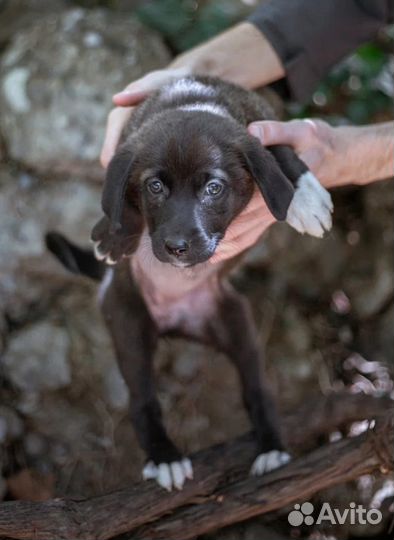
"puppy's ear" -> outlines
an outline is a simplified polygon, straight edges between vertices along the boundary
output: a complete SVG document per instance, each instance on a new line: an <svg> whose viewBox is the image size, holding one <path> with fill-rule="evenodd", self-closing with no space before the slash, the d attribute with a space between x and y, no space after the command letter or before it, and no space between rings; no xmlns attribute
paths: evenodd
<svg viewBox="0 0 394 540"><path fill-rule="evenodd" d="M95 246L95 255L98 260L103 260L108 264L115 264L125 257L129 256L137 249L141 233L143 229L143 218L136 204L127 198L127 191L134 162L132 151L126 147L118 151L112 159L108 167L102 197L102 207L105 215L95 226L92 231L91 238Z"/></svg>
<svg viewBox="0 0 394 540"><path fill-rule="evenodd" d="M294 195L295 190L293 185L280 168L278 163L270 152L262 146L258 140L250 135L243 145L243 155L246 168L257 184L265 200L269 209L277 220L282 221L286 219L288 209Z"/></svg>
<svg viewBox="0 0 394 540"><path fill-rule="evenodd" d="M111 233L121 229L122 225L122 217L125 206L125 200L126 192L131 174L134 158L130 149L123 148L116 153L110 162L107 170L102 197L102 207L104 212L110 221Z"/></svg>

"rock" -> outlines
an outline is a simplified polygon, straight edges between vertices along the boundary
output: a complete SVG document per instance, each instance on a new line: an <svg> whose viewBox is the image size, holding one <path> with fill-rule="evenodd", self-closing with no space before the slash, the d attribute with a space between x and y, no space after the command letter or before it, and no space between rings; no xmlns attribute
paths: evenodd
<svg viewBox="0 0 394 540"><path fill-rule="evenodd" d="M385 314L380 322L378 333L380 347L383 360L390 362L392 370L394 367L394 334L393 330L394 326L394 302L390 308Z"/></svg>
<svg viewBox="0 0 394 540"><path fill-rule="evenodd" d="M0 300L0 355L1 355L5 347L7 331L7 324L2 307L1 298Z"/></svg>
<svg viewBox="0 0 394 540"><path fill-rule="evenodd" d="M300 355L307 352L312 347L312 337L310 325L300 314L295 307L291 306L284 311L285 338L289 346L294 353L294 355L298 354Z"/></svg>
<svg viewBox="0 0 394 540"><path fill-rule="evenodd" d="M69 338L65 329L55 326L49 322L40 322L12 335L5 353L3 361L6 374L15 386L21 390L28 391L54 390L68 385L71 381L71 373L68 361Z"/></svg>
<svg viewBox="0 0 394 540"><path fill-rule="evenodd" d="M7 483L5 479L0 474L0 499L2 500L6 494L7 490Z"/></svg>
<svg viewBox="0 0 394 540"><path fill-rule="evenodd" d="M23 434L24 428L23 422L22 420L13 409L4 405L0 405L0 444L19 438Z"/></svg>
<svg viewBox="0 0 394 540"><path fill-rule="evenodd" d="M31 316L35 305L43 305L51 299L54 290L59 288L59 281L69 281L71 277L46 249L44 238L47 230L58 230L83 246L89 246L90 229L101 214L99 188L78 180L51 182L42 182L37 178L26 173L20 174L4 169L0 171L0 273L0 346L2 334L6 333L7 327L2 313L6 312L13 321L19 321Z"/></svg>
<svg viewBox="0 0 394 540"><path fill-rule="evenodd" d="M349 296L354 310L361 319L368 318L376 314L385 306L392 296L394 291L394 278L391 257L388 260L382 257L375 265L373 275L359 278L353 276L353 279L349 279L348 288Z"/></svg>
<svg viewBox="0 0 394 540"><path fill-rule="evenodd" d="M0 443L4 443L7 437L7 424L6 420L2 417L0 415Z"/></svg>
<svg viewBox="0 0 394 540"><path fill-rule="evenodd" d="M16 32L32 23L36 19L41 17L46 14L56 12L66 7L66 0L0 0L0 43L3 44L8 42Z"/></svg>
<svg viewBox="0 0 394 540"><path fill-rule="evenodd" d="M33 432L30 432L25 435L24 440L24 447L26 454L30 457L35 458L44 454L47 452L47 444L44 438L38 434Z"/></svg>
<svg viewBox="0 0 394 540"><path fill-rule="evenodd" d="M115 409L125 410L128 404L129 396L128 389L115 363L112 363L102 374L103 380L103 396L111 407Z"/></svg>
<svg viewBox="0 0 394 540"><path fill-rule="evenodd" d="M162 41L156 33L143 27L138 21L130 17L104 10L70 9L42 16L14 36L4 54L0 66L0 106L2 110L0 129L11 157L36 169L51 172L79 172L89 177L103 177L97 162L103 140L106 118L111 106L111 95L146 72L163 66L171 59Z"/></svg>
<svg viewBox="0 0 394 540"><path fill-rule="evenodd" d="M174 368L174 373L177 378L185 380L191 380L198 372L200 368L202 360L201 357L201 349L193 344L194 345L190 345L186 348L181 349L175 359Z"/></svg>

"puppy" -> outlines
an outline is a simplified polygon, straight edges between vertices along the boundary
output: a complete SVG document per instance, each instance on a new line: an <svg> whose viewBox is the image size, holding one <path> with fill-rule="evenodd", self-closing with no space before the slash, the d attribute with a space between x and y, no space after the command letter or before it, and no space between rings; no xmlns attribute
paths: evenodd
<svg viewBox="0 0 394 540"><path fill-rule="evenodd" d="M256 436L256 457L251 469L252 474L261 474L280 466L289 460L281 439L275 409L264 383L263 361L249 305L231 286L226 276L239 257L215 265L210 260L230 224L247 206L257 185L271 212L279 220L285 220L298 231L320 237L331 227L332 202L329 195L288 146L262 147L259 141L248 134L246 127L252 121L275 117L267 103L261 96L217 79L194 77L174 81L157 92L136 109L107 171L102 200L104 215L92 232L96 256L101 263L57 234L47 235L48 246L70 270L102 278L99 295L103 316L112 338L120 369L129 388L131 418L139 441L148 459L142 475L147 479L154 479L167 490L182 488L186 479L193 478L192 464L176 447L166 433L154 387L152 362L158 339L164 335L181 336L207 344L227 354L238 370L244 401Z"/></svg>

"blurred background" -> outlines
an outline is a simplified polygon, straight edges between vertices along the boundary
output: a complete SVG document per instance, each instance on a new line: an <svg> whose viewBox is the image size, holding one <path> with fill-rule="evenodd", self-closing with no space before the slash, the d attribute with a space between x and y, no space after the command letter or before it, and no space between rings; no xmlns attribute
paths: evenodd
<svg viewBox="0 0 394 540"><path fill-rule="evenodd" d="M87 247L91 228L100 214L100 192L103 175L98 159L112 94L149 70L164 66L172 57L246 17L258 3L253 0L96 0L0 0L0 497L6 500L21 499L43 500L54 496L85 497L119 488L139 479L143 459L127 417L127 390L119 374L108 337L97 309L95 284L66 273L44 249L44 232L55 229ZM334 229L323 241L301 236L285 225L274 225L251 253L233 281L251 299L266 353L270 382L285 413L315 395L343 389L394 398L393 383L394 359L393 180L365 188L346 188L334 192ZM234 370L226 359L203 347L179 341L162 342L156 361L159 394L168 429L186 454L249 430ZM319 116L333 123L365 123L393 119L394 73L394 27L389 27L372 43L366 44L336 67L316 91L308 106L285 102L285 117ZM336 530L289 530L285 513L266 516L210 536L216 539L256 539L275 531L300 538L387 538L394 501L394 477L370 476L318 495L313 502L328 501L340 509L355 501L366 506L379 497L385 517L380 526L343 525Z"/></svg>

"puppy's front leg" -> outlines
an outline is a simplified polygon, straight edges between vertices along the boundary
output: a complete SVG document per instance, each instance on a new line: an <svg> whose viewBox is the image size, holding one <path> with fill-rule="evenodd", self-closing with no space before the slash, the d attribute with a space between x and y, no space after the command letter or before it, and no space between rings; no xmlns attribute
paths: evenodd
<svg viewBox="0 0 394 540"><path fill-rule="evenodd" d="M148 461L143 471L144 479L156 479L161 486L170 491L174 487L181 489L186 479L193 476L192 466L188 459L184 459L167 435L162 422L162 415L155 391L153 377L153 357L157 344L158 332L139 293L132 282L127 264L121 264L114 269L107 270L107 275L104 279L105 289L102 293L102 312L113 341L120 370L129 388L131 418L140 444L146 453Z"/></svg>
<svg viewBox="0 0 394 540"><path fill-rule="evenodd" d="M234 363L238 371L241 380L243 399L255 432L259 452L251 468L251 474L259 475L281 466L290 461L290 456L285 452L279 432L279 424L275 407L268 391L264 385L262 375L262 357L259 347L257 333L249 305L245 298L229 288L219 302L219 315L216 320L211 322L214 345L227 354Z"/></svg>
<svg viewBox="0 0 394 540"><path fill-rule="evenodd" d="M293 184L296 190L288 210L286 221L300 233L307 233L316 237L322 237L325 231L329 231L332 226L332 221L331 214L333 211L333 204L329 192L322 186L318 180L297 155L291 147L282 145L267 147L274 156L283 172Z"/></svg>
<svg viewBox="0 0 394 540"><path fill-rule="evenodd" d="M95 225L91 234L91 240L94 245L94 253L97 260L104 261L109 265L114 265L120 261L125 257L129 257L137 248L141 233L141 229L138 216L133 213L125 211L121 229L114 232L111 231L111 227L110 220L104 215Z"/></svg>

